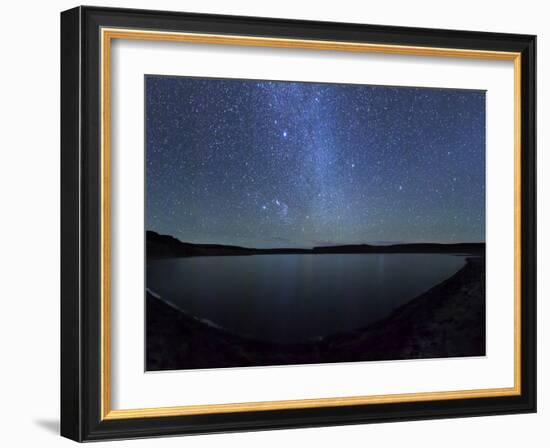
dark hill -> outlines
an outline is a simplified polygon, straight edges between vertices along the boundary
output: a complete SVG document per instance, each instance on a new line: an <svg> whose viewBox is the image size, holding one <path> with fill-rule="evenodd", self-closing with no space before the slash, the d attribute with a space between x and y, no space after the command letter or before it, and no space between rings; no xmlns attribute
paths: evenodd
<svg viewBox="0 0 550 448"><path fill-rule="evenodd" d="M316 247L309 249L290 248L272 249L259 249L228 245L210 244L196 244L183 242L172 236L159 234L153 231L146 231L146 238L147 258L154 258L204 256L253 255L272 254L338 254L377 253L455 253L481 255L485 253L485 243L465 243L451 244L421 243L386 245L370 245L366 244Z"/></svg>

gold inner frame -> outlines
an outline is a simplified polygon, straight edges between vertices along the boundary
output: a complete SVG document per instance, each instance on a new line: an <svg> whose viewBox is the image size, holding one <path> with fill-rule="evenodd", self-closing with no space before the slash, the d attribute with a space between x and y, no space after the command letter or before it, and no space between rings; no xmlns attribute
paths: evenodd
<svg viewBox="0 0 550 448"><path fill-rule="evenodd" d="M101 419L118 419L209 414L219 413L343 406L489 397L521 395L521 245L521 57L521 53L477 50L328 41L318 40L290 39L190 33L149 31L130 29L102 28L101 33L101 250L101 404ZM447 391L306 399L162 407L131 409L111 409L110 330L110 136L110 52L112 39L206 43L208 44L287 48L425 56L468 58L513 61L514 65L514 387Z"/></svg>

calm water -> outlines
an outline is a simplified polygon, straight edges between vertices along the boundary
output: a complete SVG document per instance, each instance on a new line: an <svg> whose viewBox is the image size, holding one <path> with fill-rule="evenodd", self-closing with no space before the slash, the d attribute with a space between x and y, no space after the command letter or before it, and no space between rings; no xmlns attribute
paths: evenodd
<svg viewBox="0 0 550 448"><path fill-rule="evenodd" d="M284 341L299 341L363 327L386 316L394 309L452 275L464 265L466 257L443 254L354 254L274 255L203 257L156 260L147 264L147 287L189 314L207 320L232 332L265 340Z"/></svg>

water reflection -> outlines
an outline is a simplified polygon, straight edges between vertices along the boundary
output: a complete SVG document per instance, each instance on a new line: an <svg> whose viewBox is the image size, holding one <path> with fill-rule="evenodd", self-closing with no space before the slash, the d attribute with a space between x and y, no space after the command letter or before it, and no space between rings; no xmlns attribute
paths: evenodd
<svg viewBox="0 0 550 448"><path fill-rule="evenodd" d="M150 261L147 266L147 287L191 315L208 320L234 333L270 341L294 342L363 327L388 315L391 311L454 274L465 264L465 257L445 254L331 254L291 255L268 255L182 258Z"/></svg>

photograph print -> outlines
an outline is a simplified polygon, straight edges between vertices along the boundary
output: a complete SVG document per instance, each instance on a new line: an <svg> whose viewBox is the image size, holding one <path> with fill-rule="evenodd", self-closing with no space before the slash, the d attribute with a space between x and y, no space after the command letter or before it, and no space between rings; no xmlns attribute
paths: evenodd
<svg viewBox="0 0 550 448"><path fill-rule="evenodd" d="M486 356L485 269L486 91L435 88L151 75L145 75L145 123L146 371L311 364Z"/></svg>

